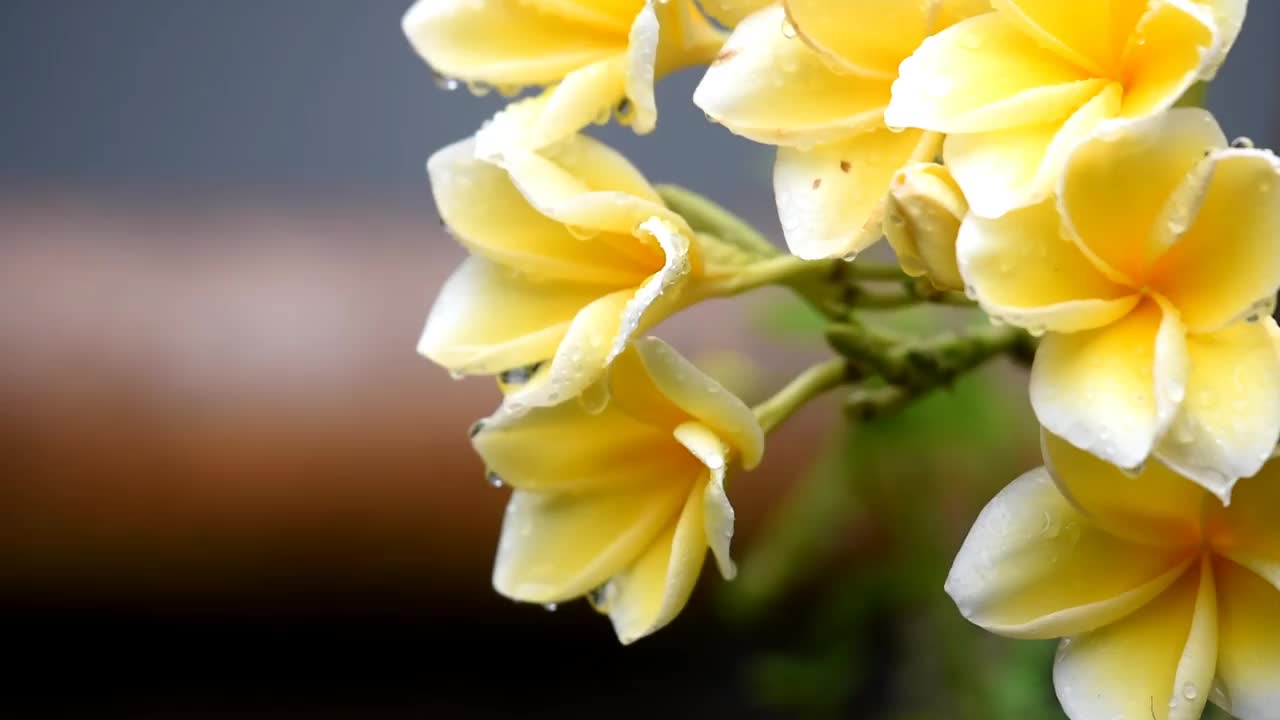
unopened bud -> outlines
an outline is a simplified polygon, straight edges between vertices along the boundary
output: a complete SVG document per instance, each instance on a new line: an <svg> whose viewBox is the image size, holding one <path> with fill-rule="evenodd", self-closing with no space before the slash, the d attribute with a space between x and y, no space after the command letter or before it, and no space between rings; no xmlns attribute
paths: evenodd
<svg viewBox="0 0 1280 720"><path fill-rule="evenodd" d="M934 163L915 163L900 169L891 182L883 230L894 250L905 273L913 277L927 277L938 290L960 290L965 286L958 269L956 254L956 243L961 222L968 211L968 206L958 185L944 166Z"/></svg>

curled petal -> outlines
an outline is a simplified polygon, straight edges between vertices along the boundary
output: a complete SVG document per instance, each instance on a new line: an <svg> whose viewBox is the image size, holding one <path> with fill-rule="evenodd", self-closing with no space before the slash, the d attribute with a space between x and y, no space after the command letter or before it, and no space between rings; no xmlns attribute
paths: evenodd
<svg viewBox="0 0 1280 720"><path fill-rule="evenodd" d="M781 145L808 145L835 140L850 134L883 126L883 111L890 98L889 80L839 74L833 71L818 54L799 39L786 36L780 28L785 19L781 6L774 6L751 16L737 27L695 91L694 102L713 119L735 133L758 142Z"/></svg>
<svg viewBox="0 0 1280 720"><path fill-rule="evenodd" d="M1062 167L1070 150L1102 121L1118 114L1124 91L1119 84L1111 83L1079 109L1066 121L991 132L953 135L948 138L944 147L944 160L962 186L975 213L985 217L998 217L1014 209L1039 203L1051 195L1062 173Z"/></svg>
<svg viewBox="0 0 1280 720"><path fill-rule="evenodd" d="M1152 281L1183 313L1192 332L1207 332L1253 314L1269 314L1270 303L1280 285L1280 253L1275 251L1280 234L1280 160L1267 151L1231 149L1212 154L1212 178L1190 228L1156 264Z"/></svg>
<svg viewBox="0 0 1280 720"><path fill-rule="evenodd" d="M725 492L724 484L731 452L731 448L710 429L696 422L689 422L676 427L674 437L707 468L707 481L701 493L702 510L704 517L705 543L711 549L723 578L732 580L736 575L736 567L730 555L730 546L734 530L735 514Z"/></svg>
<svg viewBox="0 0 1280 720"><path fill-rule="evenodd" d="M1189 208L1191 216L1207 183L1206 175L1193 172L1209 152L1225 147L1228 142L1211 114L1195 107L1175 110L1144 120L1107 122L1098 132L1075 148L1066 161L1059 189L1059 206L1067 233L1110 275L1131 285L1145 284L1154 261L1181 236L1169 230L1170 223L1186 228L1186 214L1175 211ZM1170 207L1175 194L1181 208ZM1189 178L1195 181L1195 186L1185 187Z"/></svg>
<svg viewBox="0 0 1280 720"><path fill-rule="evenodd" d="M558 603L585 595L635 563L663 540L663 535L688 501L690 488L696 475L685 478L668 478L645 487L585 495L549 494L518 490L513 493L506 510L493 575L494 589L506 596L526 603Z"/></svg>
<svg viewBox="0 0 1280 720"><path fill-rule="evenodd" d="M419 0L407 11L402 23L404 31L414 47L437 72L448 77L500 85L550 84L556 82L575 69L622 52L626 46L625 36L595 26L579 24L563 16L552 14L521 0Z"/></svg>
<svg viewBox="0 0 1280 720"><path fill-rule="evenodd" d="M891 183L884 227L886 237L893 248L904 272L913 277L927 277L935 288L942 290L960 290L965 286L959 271L956 256L956 245L960 224L969 210L964 195L947 169L939 164L919 162L908 165L899 170Z"/></svg>
<svg viewBox="0 0 1280 720"><path fill-rule="evenodd" d="M1122 116L1133 118L1142 117L1171 108L1194 83L1206 76L1219 54L1221 39L1211 12L1193 0L1151 0L1148 9L1129 38L1129 43L1124 56L1122 74L1127 88Z"/></svg>
<svg viewBox="0 0 1280 720"><path fill-rule="evenodd" d="M1050 334L1041 344L1033 365L1030 388L1031 403L1042 426L1074 445L1123 468L1137 468L1146 461L1157 441L1169 426L1184 397L1187 380L1187 349L1183 327L1175 311L1148 299L1123 319L1098 329L1067 334Z"/></svg>
<svg viewBox="0 0 1280 720"><path fill-rule="evenodd" d="M774 190L785 238L792 253L807 260L849 256L864 250L881 237L885 198L891 181L900 168L914 160L931 159L936 153L938 136L920 131L893 132L883 128L808 149L779 148L774 173Z"/></svg>
<svg viewBox="0 0 1280 720"><path fill-rule="evenodd" d="M1260 470L1272 454L1280 437L1280 356L1276 353L1269 330L1274 328L1274 319L1267 317L1253 323L1241 322L1214 333L1190 336L1187 340L1190 373L1187 382L1187 393L1172 426L1157 451L1157 456L1225 501L1230 500L1232 488L1239 478L1252 476Z"/></svg>
<svg viewBox="0 0 1280 720"><path fill-rule="evenodd" d="M1219 628L1218 675L1224 691L1223 696L1212 698L1234 716L1251 720L1275 720L1280 717L1280 684L1275 683L1280 674L1280 625L1275 619L1280 616L1280 590L1247 570L1229 561L1216 560L1215 574L1218 591L1218 620Z"/></svg>
<svg viewBox="0 0 1280 720"><path fill-rule="evenodd" d="M1220 40L1216 55L1208 64L1204 78L1207 81L1212 79L1234 45L1243 26L1247 10L1248 0L1197 0L1198 4L1208 7L1212 11L1217 24Z"/></svg>
<svg viewBox="0 0 1280 720"><path fill-rule="evenodd" d="M1201 544L1201 518L1209 497L1205 492L1179 474L1158 462L1148 462L1139 473L1131 475L1047 432L1042 431L1042 446L1047 468L1063 495L1092 522L1114 536L1136 543L1159 548L1195 548Z"/></svg>
<svg viewBox="0 0 1280 720"><path fill-rule="evenodd" d="M660 393L683 412L714 432L715 436L726 442L738 453L744 467L749 470L758 464L763 454L764 434L753 412L740 400L670 347L655 337L635 341L634 347L650 378ZM710 457L704 453L699 457Z"/></svg>
<svg viewBox="0 0 1280 720"><path fill-rule="evenodd" d="M1218 646L1217 601L1212 568L1207 557L1197 567L1185 573L1179 581L1151 603L1119 621L1082 636L1063 641L1054 668L1054 681L1059 699L1067 715L1074 720L1101 718L1154 718L1158 720L1199 720L1213 685Z"/></svg>
<svg viewBox="0 0 1280 720"><path fill-rule="evenodd" d="M991 219L983 218L971 212L962 224L957 242L957 255L960 271L972 294L988 314L1019 326L1055 332L1072 332L1104 326L1122 317L1138 304L1140 296L1106 278L1076 245L1061 235L1059 217L1050 201Z"/></svg>
<svg viewBox="0 0 1280 720"><path fill-rule="evenodd" d="M1113 622L1145 605L1176 581L1190 563L1180 552L1131 543L1106 533L1065 499L1043 467L1020 477L1002 491L981 513L958 555L946 583L946 589L967 619L993 632L1019 638L1051 638L1091 631Z"/></svg>
<svg viewBox="0 0 1280 720"><path fill-rule="evenodd" d="M428 161L428 170L436 203L442 218L468 249L494 262L537 278L561 280L589 285L635 286L651 270L651 266L638 265L626 254L620 253L609 244L584 242L575 237L564 224L541 212L527 201L504 169L475 158L476 143L471 139L441 149Z"/></svg>
<svg viewBox="0 0 1280 720"><path fill-rule="evenodd" d="M696 484L693 492L689 493L677 520L659 535L630 567L613 577L604 588L605 596L599 608L608 613L620 642L630 644L660 629L672 621L685 606L694 588L706 555L705 517L700 490L703 481Z"/></svg>
<svg viewBox="0 0 1280 720"><path fill-rule="evenodd" d="M1103 90L1109 81L1094 77L1046 50L998 12L981 15L959 23L925 40L916 52L902 64L885 118L889 127L914 127L946 133L986 132L1063 120Z"/></svg>

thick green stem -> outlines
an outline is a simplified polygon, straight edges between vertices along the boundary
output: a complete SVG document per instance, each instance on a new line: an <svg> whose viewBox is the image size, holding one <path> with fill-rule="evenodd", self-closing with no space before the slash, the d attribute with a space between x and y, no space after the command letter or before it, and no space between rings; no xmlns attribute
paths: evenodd
<svg viewBox="0 0 1280 720"><path fill-rule="evenodd" d="M852 370L846 360L837 358L809 368L772 397L754 408L755 414L766 433L771 431L791 416L807 403L824 393L840 386L853 378Z"/></svg>
<svg viewBox="0 0 1280 720"><path fill-rule="evenodd" d="M759 257L772 257L780 254L779 249L752 226L726 209L701 195L679 186L666 184L656 186L656 190L669 208L684 218L694 230L706 233Z"/></svg>

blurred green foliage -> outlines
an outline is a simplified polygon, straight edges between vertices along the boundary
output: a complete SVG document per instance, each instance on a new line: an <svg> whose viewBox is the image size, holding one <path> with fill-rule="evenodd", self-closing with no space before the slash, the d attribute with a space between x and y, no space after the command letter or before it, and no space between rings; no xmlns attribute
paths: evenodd
<svg viewBox="0 0 1280 720"><path fill-rule="evenodd" d="M1039 463L1038 428L1025 397L1025 371L999 362L919 400L899 414L866 423L835 423L827 447L771 518L743 561L739 579L725 586L718 606L729 621L758 628L786 614L806 631L781 637L750 661L748 683L760 705L785 717L817 718L852 717L892 720L1055 720L1063 717L1050 683L1054 642L1005 641L968 624L942 589L950 564L978 511L1003 486ZM768 331L789 336L812 333L823 321L797 304L772 302L759 321ZM927 333L976 315L941 317L935 308L874 317L896 331Z"/></svg>

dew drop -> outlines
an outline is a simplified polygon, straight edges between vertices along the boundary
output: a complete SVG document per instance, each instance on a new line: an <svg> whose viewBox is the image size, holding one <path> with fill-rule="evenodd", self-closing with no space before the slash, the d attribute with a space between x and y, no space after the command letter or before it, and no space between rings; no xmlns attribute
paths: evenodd
<svg viewBox="0 0 1280 720"><path fill-rule="evenodd" d="M486 475L486 480L491 487L500 488L504 487L505 483L501 477L495 471L488 471Z"/></svg>
<svg viewBox="0 0 1280 720"><path fill-rule="evenodd" d="M1189 701L1192 701L1196 699L1198 695L1197 687L1192 682L1188 682L1183 685L1182 691L1183 697Z"/></svg>
<svg viewBox="0 0 1280 720"><path fill-rule="evenodd" d="M555 612L558 608L557 603L547 603L542 606L548 612Z"/></svg>
<svg viewBox="0 0 1280 720"><path fill-rule="evenodd" d="M447 92L451 92L458 89L461 84L457 79L451 78L436 72L433 76L433 81L436 87Z"/></svg>
<svg viewBox="0 0 1280 720"><path fill-rule="evenodd" d="M788 39L795 39L797 35L797 31L794 25L789 18L784 18L781 24L781 32L784 37Z"/></svg>

